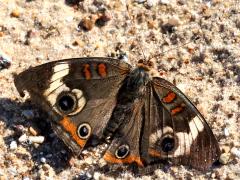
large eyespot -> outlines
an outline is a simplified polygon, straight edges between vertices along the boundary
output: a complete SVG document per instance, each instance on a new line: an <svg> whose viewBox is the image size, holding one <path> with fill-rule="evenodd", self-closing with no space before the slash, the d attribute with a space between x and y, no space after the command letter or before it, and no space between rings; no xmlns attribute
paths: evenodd
<svg viewBox="0 0 240 180"><path fill-rule="evenodd" d="M79 89L74 89L71 91L64 91L59 94L56 101L55 108L58 113L65 115L74 115L80 112L84 107L86 103L86 100L84 96L83 97L83 92Z"/></svg>
<svg viewBox="0 0 240 180"><path fill-rule="evenodd" d="M115 153L115 155L118 159L122 159L126 157L129 153L129 146L127 145L123 145L119 146Z"/></svg>
<svg viewBox="0 0 240 180"><path fill-rule="evenodd" d="M75 94L67 93L62 93L64 94L60 95L57 101L57 106L59 110L65 114L68 114L74 111L76 107L76 101L77 101L75 96L73 95Z"/></svg>
<svg viewBox="0 0 240 180"><path fill-rule="evenodd" d="M77 132L79 137L82 139L88 139L91 133L91 129L90 125L86 123L83 123L79 125L78 130Z"/></svg>
<svg viewBox="0 0 240 180"><path fill-rule="evenodd" d="M173 137L168 137L168 136L164 138L163 138L161 142L161 145L162 151L167 153L173 150L175 145L175 141Z"/></svg>

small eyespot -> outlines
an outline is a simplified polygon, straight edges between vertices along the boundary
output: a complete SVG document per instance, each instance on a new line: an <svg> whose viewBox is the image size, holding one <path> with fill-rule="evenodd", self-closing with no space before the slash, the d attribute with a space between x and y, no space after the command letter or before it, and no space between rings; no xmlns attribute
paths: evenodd
<svg viewBox="0 0 240 180"><path fill-rule="evenodd" d="M172 151L174 148L175 142L174 138L170 137L166 137L161 141L161 145L162 151L167 153L168 152Z"/></svg>
<svg viewBox="0 0 240 180"><path fill-rule="evenodd" d="M76 97L73 95L69 93L67 93L62 95L58 98L57 103L57 105L60 111L66 114L68 114L72 112L72 110L73 112L76 106Z"/></svg>
<svg viewBox="0 0 240 180"><path fill-rule="evenodd" d="M78 128L78 132L77 132L79 137L82 139L88 139L91 133L91 129L90 125L86 123L81 123L83 124L80 124Z"/></svg>
<svg viewBox="0 0 240 180"><path fill-rule="evenodd" d="M122 159L126 157L129 153L129 146L127 145L123 145L119 146L115 153L115 155L118 159Z"/></svg>

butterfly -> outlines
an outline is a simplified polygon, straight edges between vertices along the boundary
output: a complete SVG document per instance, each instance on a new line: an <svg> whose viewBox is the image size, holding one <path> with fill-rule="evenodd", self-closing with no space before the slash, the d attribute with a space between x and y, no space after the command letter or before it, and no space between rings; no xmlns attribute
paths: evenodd
<svg viewBox="0 0 240 180"><path fill-rule="evenodd" d="M80 155L88 142L94 139L109 142L108 148L103 156L104 160L109 164L125 164L129 165L134 164L141 168L145 167L152 164L157 164L164 160L168 160L175 164L179 164L186 165L201 170L206 170L210 168L214 162L219 158L220 152L218 143L211 129L201 114L191 102L178 88L168 81L158 76L151 61L139 61L135 68L128 63L117 59L101 57L91 57L87 58L82 58L68 59L51 62L38 66L30 68L19 74L15 78L15 85L20 94L23 96L25 90L29 93L33 101L49 113L53 130L76 155Z"/></svg>

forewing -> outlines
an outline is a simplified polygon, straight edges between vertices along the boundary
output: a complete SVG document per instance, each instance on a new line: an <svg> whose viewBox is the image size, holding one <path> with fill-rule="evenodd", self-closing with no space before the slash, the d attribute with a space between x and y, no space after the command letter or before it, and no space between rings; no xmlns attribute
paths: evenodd
<svg viewBox="0 0 240 180"><path fill-rule="evenodd" d="M148 151L146 151L146 146L143 151L148 162L149 163L156 161L159 159L166 159L170 160L176 164L188 165L197 169L204 170L208 169L219 156L220 152L217 141L211 129L203 117L186 96L177 88L169 82L161 78L153 78L152 83L152 89L149 94L148 100L145 104L146 117L144 137L145 141L148 142ZM149 141L147 141L147 137L149 137ZM145 153L148 152L148 157Z"/></svg>
<svg viewBox="0 0 240 180"><path fill-rule="evenodd" d="M110 117L116 102L116 95L121 84L121 83L131 69L130 65L121 61L109 58L79 58L75 59L69 59L52 62L28 69L15 77L15 85L21 95L24 90L28 91L33 101L38 104L51 115L53 127L56 132L65 143L72 149L75 154L79 154L89 138L93 136L100 137L104 128ZM81 133L84 135L90 131L91 132L89 136L82 138ZM67 111L71 107L72 107L71 111ZM87 125L82 128L82 124Z"/></svg>

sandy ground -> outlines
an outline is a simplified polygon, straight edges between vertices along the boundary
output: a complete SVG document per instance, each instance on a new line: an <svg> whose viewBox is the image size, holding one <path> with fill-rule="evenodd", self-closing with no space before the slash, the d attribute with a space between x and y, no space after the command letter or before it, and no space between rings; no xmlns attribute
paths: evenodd
<svg viewBox="0 0 240 180"><path fill-rule="evenodd" d="M129 1L129 14L124 2L107 0L101 1L83 1L76 5L69 4L70 1L44 0L0 0L0 53L4 52L12 61L12 65L7 69L0 70L0 180L11 179L104 179L108 177L103 173L95 172L91 169L95 164L99 164L99 160L101 148L91 148L84 150L82 158L74 158L65 146L52 131L44 116L37 107L32 105L29 101L20 97L13 83L13 74L23 71L29 67L60 59L77 57L96 56L106 56L123 57L133 64L142 58L162 53L154 59L161 75L181 89L195 104L207 120L218 140L222 151L221 164L206 172L201 172L181 166L164 166L156 171L150 176L138 177L144 179L240 179L240 81L240 2L236 0L230 1L212 0L202 0L190 1L184 0L138 1L134 3ZM98 18L100 13L103 9L107 10L107 16L111 19L101 27L93 23L84 21L87 31L78 26L81 21L89 17ZM133 177L130 171L122 174L119 178L125 179Z"/></svg>

